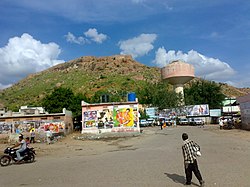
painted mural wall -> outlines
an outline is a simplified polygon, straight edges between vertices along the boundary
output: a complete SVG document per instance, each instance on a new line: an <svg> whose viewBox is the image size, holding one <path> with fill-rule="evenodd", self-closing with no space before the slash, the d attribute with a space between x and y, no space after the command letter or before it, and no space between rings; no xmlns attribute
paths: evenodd
<svg viewBox="0 0 250 187"><path fill-rule="evenodd" d="M48 120L44 121L24 121L16 122L12 123L0 122L0 134L17 133L27 133L33 130L38 133L42 131L44 132L45 131L49 128L52 132L53 133L64 133L65 131L65 123L61 120Z"/></svg>
<svg viewBox="0 0 250 187"><path fill-rule="evenodd" d="M106 107L98 106L92 106L91 108L87 109L83 109L83 131L85 128L85 130L93 128L98 129L111 129L111 131L115 131L118 129L131 129L131 131L133 131L132 129L139 128L138 105L135 105L134 107L123 105L120 105L116 106L104 106Z"/></svg>

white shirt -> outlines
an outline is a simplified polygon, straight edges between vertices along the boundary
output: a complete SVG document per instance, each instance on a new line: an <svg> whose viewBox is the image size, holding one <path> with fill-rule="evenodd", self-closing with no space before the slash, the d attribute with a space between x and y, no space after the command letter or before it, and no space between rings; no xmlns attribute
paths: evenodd
<svg viewBox="0 0 250 187"><path fill-rule="evenodd" d="M49 137L53 136L52 135L51 131L49 130L46 131L46 136Z"/></svg>
<svg viewBox="0 0 250 187"><path fill-rule="evenodd" d="M21 144L20 150L21 148L21 150L25 150L27 147L26 141L24 139L20 142Z"/></svg>

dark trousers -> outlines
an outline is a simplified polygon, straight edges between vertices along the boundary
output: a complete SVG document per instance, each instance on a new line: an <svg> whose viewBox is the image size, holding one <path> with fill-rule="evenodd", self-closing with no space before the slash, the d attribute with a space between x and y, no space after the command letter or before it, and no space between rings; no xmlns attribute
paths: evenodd
<svg viewBox="0 0 250 187"><path fill-rule="evenodd" d="M198 165L196 160L195 159L194 163L187 164L189 165L185 168L186 178L186 184L191 184L192 177L192 173L193 171L196 177L199 181L200 182L202 181L202 177L198 168Z"/></svg>
<svg viewBox="0 0 250 187"><path fill-rule="evenodd" d="M30 142L31 143L35 143L35 137L31 137Z"/></svg>

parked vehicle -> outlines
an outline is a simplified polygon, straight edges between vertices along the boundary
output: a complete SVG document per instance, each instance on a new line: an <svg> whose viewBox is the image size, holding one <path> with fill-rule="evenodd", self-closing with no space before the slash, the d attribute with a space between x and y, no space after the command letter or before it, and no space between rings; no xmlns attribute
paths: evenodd
<svg viewBox="0 0 250 187"><path fill-rule="evenodd" d="M139 122L140 127L147 127L148 125L148 123L146 119L141 119Z"/></svg>
<svg viewBox="0 0 250 187"><path fill-rule="evenodd" d="M15 162L19 161L17 159L16 151L19 149L12 149L14 148L7 147L4 151L4 156L3 154L0 158L0 165L3 166L7 166L11 164L11 161ZM34 148L28 148L24 151L20 153L22 154L19 154L23 157L21 161L28 163L30 163L34 162L35 158L35 153L36 155Z"/></svg>
<svg viewBox="0 0 250 187"><path fill-rule="evenodd" d="M148 126L154 126L154 124L155 120L152 118L148 118L147 120Z"/></svg>
<svg viewBox="0 0 250 187"><path fill-rule="evenodd" d="M179 124L182 125L188 125L189 123L188 119L186 118L180 118L179 120Z"/></svg>
<svg viewBox="0 0 250 187"><path fill-rule="evenodd" d="M170 118L165 118L166 127L167 126L171 126L173 122L174 121Z"/></svg>
<svg viewBox="0 0 250 187"><path fill-rule="evenodd" d="M204 125L204 121L200 118L192 118L189 120L189 124L192 125Z"/></svg>

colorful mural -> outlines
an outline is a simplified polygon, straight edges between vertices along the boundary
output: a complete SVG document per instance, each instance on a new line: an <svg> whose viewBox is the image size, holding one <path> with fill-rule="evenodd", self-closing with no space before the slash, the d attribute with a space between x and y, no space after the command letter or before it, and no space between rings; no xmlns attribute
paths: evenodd
<svg viewBox="0 0 250 187"><path fill-rule="evenodd" d="M96 127L97 125L97 111L85 111L83 114L84 124L85 128L87 128Z"/></svg>
<svg viewBox="0 0 250 187"><path fill-rule="evenodd" d="M62 122L51 122L41 123L39 129L40 132L41 130L46 131L47 129L51 129L49 130L53 133L57 133L64 132L65 128L65 126L64 122L60 121Z"/></svg>
<svg viewBox="0 0 250 187"><path fill-rule="evenodd" d="M133 127L134 125L134 113L132 108L114 108L113 112L114 120L114 126L117 127Z"/></svg>
<svg viewBox="0 0 250 187"><path fill-rule="evenodd" d="M117 127L131 127L129 128L137 127L138 120L139 120L138 116L138 112L137 108L126 107L118 106L111 106L107 108L103 108L96 110L84 111L83 114L83 128L96 128L103 129Z"/></svg>
<svg viewBox="0 0 250 187"><path fill-rule="evenodd" d="M23 121L12 123L0 123L0 134L5 133L22 133L29 132L32 130L34 130L36 132L45 131L49 128L52 132L53 133L65 132L65 125L63 121L56 121L50 120L52 121L46 120L48 121Z"/></svg>
<svg viewBox="0 0 250 187"><path fill-rule="evenodd" d="M0 122L0 134L5 134L12 133L13 129L12 130L13 125L11 124L6 123L4 122Z"/></svg>

